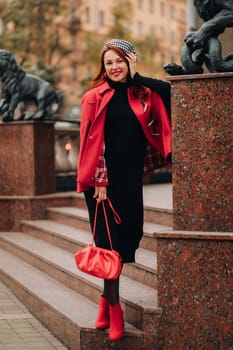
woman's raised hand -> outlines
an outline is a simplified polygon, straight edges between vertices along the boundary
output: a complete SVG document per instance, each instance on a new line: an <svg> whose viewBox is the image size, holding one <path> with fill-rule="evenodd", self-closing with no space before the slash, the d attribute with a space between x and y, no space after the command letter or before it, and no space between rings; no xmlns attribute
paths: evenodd
<svg viewBox="0 0 233 350"><path fill-rule="evenodd" d="M130 75L133 80L133 78L136 72L136 70L137 56L134 54L130 52L128 52L126 58L127 58L129 63Z"/></svg>

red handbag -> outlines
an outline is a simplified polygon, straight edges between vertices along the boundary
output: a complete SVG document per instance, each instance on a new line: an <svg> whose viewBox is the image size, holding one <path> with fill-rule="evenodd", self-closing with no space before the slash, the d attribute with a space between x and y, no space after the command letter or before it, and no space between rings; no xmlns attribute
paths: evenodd
<svg viewBox="0 0 233 350"><path fill-rule="evenodd" d="M113 280L118 278L121 272L122 266L122 259L119 253L113 249L110 231L104 201L102 201L103 210L104 214L107 231L111 250L106 249L94 246L94 238L96 230L96 224L98 207L99 203L96 204L96 208L95 213L93 229L92 240L91 244L87 246L83 249L74 255L77 268L86 273L102 279L106 279ZM114 218L117 224L121 224L121 219L114 209L108 197L107 200L113 212Z"/></svg>

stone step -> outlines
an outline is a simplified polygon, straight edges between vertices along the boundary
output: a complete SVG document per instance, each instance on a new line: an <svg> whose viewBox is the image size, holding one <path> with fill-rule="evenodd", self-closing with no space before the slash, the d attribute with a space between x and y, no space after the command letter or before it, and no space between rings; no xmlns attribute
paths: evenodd
<svg viewBox="0 0 233 350"><path fill-rule="evenodd" d="M169 209L166 209L156 208L144 205L144 220L149 222L161 225L170 226L170 228L173 224L173 211Z"/></svg>
<svg viewBox="0 0 233 350"><path fill-rule="evenodd" d="M153 204L153 200L151 198L149 202L145 197L144 202L144 218L146 221L162 225L171 226L172 226L173 216L173 212L171 209L165 208L155 207L156 204ZM73 200L72 202L75 207L80 207L78 208L86 209L86 205L85 200L83 194L78 193L74 193L76 194L73 194ZM147 195L146 192L146 188L144 185L144 197L148 196ZM156 195L156 189L155 192L155 197Z"/></svg>
<svg viewBox="0 0 233 350"><path fill-rule="evenodd" d="M48 217L49 220L72 226L86 231L90 231L90 227L88 213L85 208L71 207L52 207L47 209ZM149 250L156 251L157 245L156 241L154 238L157 233L165 232L172 227L145 221L144 226L144 234L141 243L141 247Z"/></svg>
<svg viewBox="0 0 233 350"><path fill-rule="evenodd" d="M79 207L85 209L87 208L86 203L84 198L84 194L82 193L77 193L77 191L73 197L73 201L72 202L74 206Z"/></svg>
<svg viewBox="0 0 233 350"><path fill-rule="evenodd" d="M98 304L99 296L102 290L102 280L86 274L80 271L76 268L73 254L60 248L38 239L27 234L16 232L12 233L6 232L0 232L0 246L4 249L51 276L70 288L94 302ZM160 310L157 305L157 290L149 287L125 276L121 276L120 293L121 297L121 301L124 306L126 313L126 321L127 321L143 331L147 326L147 320L150 319L151 326L153 329L153 323L160 313Z"/></svg>
<svg viewBox="0 0 233 350"><path fill-rule="evenodd" d="M106 350L137 350L156 349L157 337L153 334L144 333L130 324L125 322L124 336L121 340L114 342L108 341L108 331L98 331L93 327L97 312L97 305L83 296L59 282L53 278L10 253L0 248L0 271L1 279L13 292L30 311L61 341L71 350L93 350L97 349Z"/></svg>
<svg viewBox="0 0 233 350"><path fill-rule="evenodd" d="M74 254L85 246L91 243L91 236L90 232L76 228L72 226L49 220L37 220L33 221L21 221L21 231L43 240L56 246L64 249ZM139 248L136 253L136 263L132 264L125 264L123 271L123 274L137 281L157 289L157 278L156 274L157 262L157 256L155 252L141 248Z"/></svg>
<svg viewBox="0 0 233 350"><path fill-rule="evenodd" d="M83 208L75 207L51 207L47 208L47 218L50 220L58 222L78 228L86 231L90 231L90 226L87 209Z"/></svg>

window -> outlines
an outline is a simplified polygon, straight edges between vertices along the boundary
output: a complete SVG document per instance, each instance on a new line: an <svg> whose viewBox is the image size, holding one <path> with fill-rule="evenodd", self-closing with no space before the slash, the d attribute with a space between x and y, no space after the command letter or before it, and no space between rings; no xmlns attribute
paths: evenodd
<svg viewBox="0 0 233 350"><path fill-rule="evenodd" d="M163 16L164 16L165 12L165 9L164 2L161 1L160 4L160 15Z"/></svg>
<svg viewBox="0 0 233 350"><path fill-rule="evenodd" d="M90 23L90 9L91 8L87 7L85 9L85 15L84 13L85 18L85 22L88 23Z"/></svg>
<svg viewBox="0 0 233 350"><path fill-rule="evenodd" d="M137 3L137 5L138 9L142 9L142 0L138 0Z"/></svg>
<svg viewBox="0 0 233 350"><path fill-rule="evenodd" d="M76 62L72 62L71 67L72 71L71 75L72 73L72 79L73 81L77 80L77 63Z"/></svg>
<svg viewBox="0 0 233 350"><path fill-rule="evenodd" d="M170 33L170 44L173 45L175 44L176 40L176 36L174 31L172 30Z"/></svg>
<svg viewBox="0 0 233 350"><path fill-rule="evenodd" d="M181 9L180 14L180 19L181 21L185 21L186 17L186 13L184 9Z"/></svg>
<svg viewBox="0 0 233 350"><path fill-rule="evenodd" d="M164 65L165 63L165 55L162 53L160 57L161 57L161 64Z"/></svg>
<svg viewBox="0 0 233 350"><path fill-rule="evenodd" d="M101 9L98 13L98 25L100 26L104 26L104 13Z"/></svg>
<svg viewBox="0 0 233 350"><path fill-rule="evenodd" d="M163 42L165 35L165 31L163 27L160 27L160 38Z"/></svg>
<svg viewBox="0 0 233 350"><path fill-rule="evenodd" d="M142 22L138 22L137 27L137 31L139 36L143 34L143 26Z"/></svg>
<svg viewBox="0 0 233 350"><path fill-rule="evenodd" d="M155 36L155 26L153 25L151 25L149 29L149 35L153 37Z"/></svg>
<svg viewBox="0 0 233 350"><path fill-rule="evenodd" d="M86 72L86 79L89 80L91 79L93 74L92 69L91 67L87 67Z"/></svg>
<svg viewBox="0 0 233 350"><path fill-rule="evenodd" d="M0 34L3 34L4 30L3 20L1 18L0 20Z"/></svg>
<svg viewBox="0 0 233 350"><path fill-rule="evenodd" d="M170 55L170 62L175 62L174 56L171 54Z"/></svg>
<svg viewBox="0 0 233 350"><path fill-rule="evenodd" d="M170 5L170 18L173 19L175 18L175 10L174 5Z"/></svg>
<svg viewBox="0 0 233 350"><path fill-rule="evenodd" d="M149 0L149 9L150 13L154 13L154 0Z"/></svg>
<svg viewBox="0 0 233 350"><path fill-rule="evenodd" d="M62 79L62 67L61 63L57 63L55 67L55 78L57 82L61 81Z"/></svg>

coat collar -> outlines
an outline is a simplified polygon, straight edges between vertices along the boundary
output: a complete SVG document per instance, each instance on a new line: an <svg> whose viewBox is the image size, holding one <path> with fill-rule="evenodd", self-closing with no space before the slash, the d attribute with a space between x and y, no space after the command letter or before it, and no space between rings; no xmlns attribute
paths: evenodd
<svg viewBox="0 0 233 350"><path fill-rule="evenodd" d="M107 91L113 90L109 85L107 82L108 81L104 81L101 85L97 86L96 88L99 94L102 95Z"/></svg>
<svg viewBox="0 0 233 350"><path fill-rule="evenodd" d="M95 120L96 119L98 119L99 115L100 115L107 105L109 101L112 97L114 94L114 89L112 89L106 81L100 85L96 87L97 96L98 95L102 96L101 97L101 101L97 112Z"/></svg>

